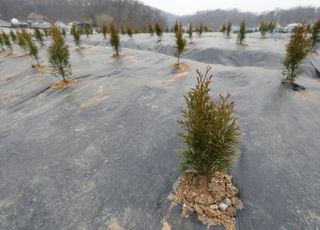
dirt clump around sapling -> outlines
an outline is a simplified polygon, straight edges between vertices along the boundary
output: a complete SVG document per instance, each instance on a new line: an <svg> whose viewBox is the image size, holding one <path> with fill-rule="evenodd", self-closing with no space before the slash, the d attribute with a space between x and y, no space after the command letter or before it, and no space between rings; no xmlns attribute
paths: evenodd
<svg viewBox="0 0 320 230"><path fill-rule="evenodd" d="M211 178L206 180L205 186L201 186L199 183L199 178L195 173L189 172L180 178L173 194L170 194L168 198L173 202L182 205L182 217L186 218L193 213L197 215L199 220L206 225L223 225L227 230L231 230L235 229L235 219L237 211L243 208L242 202L239 198L238 190L232 183L232 176L218 172L214 174Z"/></svg>
<svg viewBox="0 0 320 230"><path fill-rule="evenodd" d="M75 85L78 81L78 80L65 80L60 81L51 85L50 88L53 89L62 89L69 88Z"/></svg>

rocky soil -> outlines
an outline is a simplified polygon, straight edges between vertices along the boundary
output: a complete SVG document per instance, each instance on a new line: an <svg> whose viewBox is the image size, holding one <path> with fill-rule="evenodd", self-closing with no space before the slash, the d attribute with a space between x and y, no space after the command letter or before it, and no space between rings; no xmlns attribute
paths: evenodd
<svg viewBox="0 0 320 230"><path fill-rule="evenodd" d="M238 190L232 183L232 176L222 173L216 173L209 181L205 178L200 178L190 172L182 177L180 179L176 185L174 193L169 196L169 198L172 202L182 204L182 216L187 217L194 212L197 214L199 220L208 225L223 225L227 230L231 230L235 229L235 218L238 210L242 209L243 207L242 201L238 198ZM203 184L198 181L205 179Z"/></svg>

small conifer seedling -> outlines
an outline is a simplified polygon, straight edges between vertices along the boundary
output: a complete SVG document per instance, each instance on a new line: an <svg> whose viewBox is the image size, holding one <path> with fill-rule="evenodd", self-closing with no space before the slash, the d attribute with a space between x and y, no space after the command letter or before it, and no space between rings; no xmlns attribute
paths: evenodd
<svg viewBox="0 0 320 230"><path fill-rule="evenodd" d="M127 26L127 33L130 38L132 37L133 33L132 29L131 28Z"/></svg>
<svg viewBox="0 0 320 230"><path fill-rule="evenodd" d="M236 118L233 114L234 106L234 102L229 100L231 95L224 96L220 95L219 99L214 100L210 94L211 85L213 76L210 73L211 68L207 68L205 75L197 70L198 76L196 86L189 91L185 97L186 108L182 110L183 119L177 122L183 127L180 135L186 146L181 152L183 159L181 166L182 171L193 170L200 176L204 176L208 177L218 171L226 171L231 165L236 152L236 146L238 143L238 128Z"/></svg>
<svg viewBox="0 0 320 230"><path fill-rule="evenodd" d="M77 32L77 27L74 23L71 28L70 33L72 35Z"/></svg>
<svg viewBox="0 0 320 230"><path fill-rule="evenodd" d="M36 45L32 39L32 36L29 34L30 35L25 37L28 49L28 51L29 55L35 59L37 63L38 66L40 66L38 53L38 49Z"/></svg>
<svg viewBox="0 0 320 230"><path fill-rule="evenodd" d="M230 33L232 29L232 23L229 21L226 27L226 33L227 37L230 37Z"/></svg>
<svg viewBox="0 0 320 230"><path fill-rule="evenodd" d="M314 48L317 43L320 42L320 20L318 20L313 26L311 30L311 34L312 48Z"/></svg>
<svg viewBox="0 0 320 230"><path fill-rule="evenodd" d="M80 45L81 39L81 35L79 31L77 30L75 30L72 35L73 35L74 40L75 44L75 45L79 47Z"/></svg>
<svg viewBox="0 0 320 230"><path fill-rule="evenodd" d="M177 19L173 28L174 33L177 33L179 29L179 25Z"/></svg>
<svg viewBox="0 0 320 230"><path fill-rule="evenodd" d="M238 43L241 45L243 45L243 42L246 36L246 23L244 19L243 21L241 21L239 34L238 35Z"/></svg>
<svg viewBox="0 0 320 230"><path fill-rule="evenodd" d="M190 41L191 42L192 42L193 34L193 26L191 22L189 25L188 33Z"/></svg>
<svg viewBox="0 0 320 230"><path fill-rule="evenodd" d="M155 29L156 35L157 35L159 39L158 42L160 42L162 40L163 32L161 27L157 22L155 25Z"/></svg>
<svg viewBox="0 0 320 230"><path fill-rule="evenodd" d="M225 33L226 31L226 26L227 25L223 24L219 31L222 33Z"/></svg>
<svg viewBox="0 0 320 230"><path fill-rule="evenodd" d="M43 45L43 35L41 31L37 28L36 28L34 32L34 36L36 39L40 44L41 45Z"/></svg>
<svg viewBox="0 0 320 230"><path fill-rule="evenodd" d="M148 29L151 36L154 36L154 28L152 24L149 24L149 28Z"/></svg>
<svg viewBox="0 0 320 230"><path fill-rule="evenodd" d="M10 37L13 43L14 42L15 43L17 39L16 36L16 35L11 29L10 33Z"/></svg>
<svg viewBox="0 0 320 230"><path fill-rule="evenodd" d="M110 29L109 27L110 35L110 43L114 50L115 54L113 55L118 56L119 56L120 44L120 40L119 33L117 29L114 24L110 24Z"/></svg>
<svg viewBox="0 0 320 230"><path fill-rule="evenodd" d="M48 49L49 61L49 62L53 68L56 75L60 75L65 83L67 83L66 77L70 74L71 74L71 66L69 62L69 59L70 55L68 46L65 43L64 39L59 30L54 24L51 28L52 40L52 42Z"/></svg>
<svg viewBox="0 0 320 230"><path fill-rule="evenodd" d="M266 23L262 21L260 24L260 27L259 28L262 38L265 38L266 34L269 30L269 25Z"/></svg>
<svg viewBox="0 0 320 230"><path fill-rule="evenodd" d="M2 36L3 44L11 51L12 51L12 47L10 39L10 36L4 32L2 32Z"/></svg>
<svg viewBox="0 0 320 230"><path fill-rule="evenodd" d="M4 40L2 36L2 33L0 33L0 43L1 51L5 51L4 46Z"/></svg>
<svg viewBox="0 0 320 230"><path fill-rule="evenodd" d="M300 64L307 55L309 51L310 47L310 42L303 26L300 26L295 28L292 34L289 42L286 47L286 55L283 61L284 68L283 72L283 76L285 76L285 78L283 82L289 82L293 88L294 80L302 74L302 70L299 68Z"/></svg>
<svg viewBox="0 0 320 230"><path fill-rule="evenodd" d="M198 33L199 37L201 37L204 30L204 28L203 24L200 24L199 28L198 26Z"/></svg>
<svg viewBox="0 0 320 230"><path fill-rule="evenodd" d="M26 38L30 35L24 30L20 31L17 31L17 42L20 47L27 53L27 45Z"/></svg>
<svg viewBox="0 0 320 230"><path fill-rule="evenodd" d="M106 25L103 25L102 29L102 33L105 40L106 38L106 36L108 32L108 29Z"/></svg>
<svg viewBox="0 0 320 230"><path fill-rule="evenodd" d="M176 55L178 59L177 65L179 66L180 64L180 59L181 55L185 49L186 44L186 40L183 37L183 30L182 25L179 25L178 29L176 33Z"/></svg>

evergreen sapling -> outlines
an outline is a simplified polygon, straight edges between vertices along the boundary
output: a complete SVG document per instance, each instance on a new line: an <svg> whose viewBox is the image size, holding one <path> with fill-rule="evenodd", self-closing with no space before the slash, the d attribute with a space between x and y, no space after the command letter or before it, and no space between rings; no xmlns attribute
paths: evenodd
<svg viewBox="0 0 320 230"><path fill-rule="evenodd" d="M119 33L114 24L111 24L109 29L110 33L110 43L113 48L115 52L114 56L119 56L120 44L120 40Z"/></svg>
<svg viewBox="0 0 320 230"><path fill-rule="evenodd" d="M64 39L59 30L56 26L52 26L51 29L52 38L52 42L48 49L49 61L49 62L53 68L56 75L60 75L65 83L67 83L66 77L71 74L71 66L69 62L70 55L68 46L65 43Z"/></svg>
<svg viewBox="0 0 320 230"><path fill-rule="evenodd" d="M157 23L155 25L155 29L156 35L157 35L159 39L158 40L159 43L162 39L163 34L161 26Z"/></svg>
<svg viewBox="0 0 320 230"><path fill-rule="evenodd" d="M220 95L218 99L213 99L210 95L211 85L213 76L209 74L211 69L207 67L207 71L203 74L197 70L198 76L196 86L189 91L185 97L186 108L182 110L183 119L177 122L183 127L180 135L186 146L181 152L183 159L181 164L181 168L184 172L187 170L193 170L200 176L209 177L218 171L226 171L231 165L236 152L236 147L238 143L239 137L237 122L236 118L233 114L234 110L234 102L230 100L230 96L229 92L226 97Z"/></svg>
<svg viewBox="0 0 320 230"><path fill-rule="evenodd" d="M307 55L309 51L310 47L310 42L303 26L300 26L295 28L292 34L289 42L286 47L286 55L283 61L284 68L283 72L283 76L286 78L282 81L284 82L288 82L293 87L296 78L300 76L302 73L302 71L299 66L304 59Z"/></svg>
<svg viewBox="0 0 320 230"><path fill-rule="evenodd" d="M182 25L179 25L178 29L176 33L176 55L178 59L177 65L179 66L180 64L180 59L181 55L185 49L186 44L186 40L183 37L183 30Z"/></svg>

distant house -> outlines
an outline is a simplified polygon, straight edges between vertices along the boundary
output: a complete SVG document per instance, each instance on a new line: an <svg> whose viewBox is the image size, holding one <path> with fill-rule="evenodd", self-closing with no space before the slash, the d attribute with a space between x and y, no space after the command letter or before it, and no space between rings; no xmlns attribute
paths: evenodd
<svg viewBox="0 0 320 230"><path fill-rule="evenodd" d="M294 31L293 30L297 27L302 25L299 23L290 23L292 24L288 24L285 28L284 26L284 32L290 33Z"/></svg>
<svg viewBox="0 0 320 230"><path fill-rule="evenodd" d="M80 22L76 24L78 30L84 30L92 28L90 27L92 26L88 23L86 23Z"/></svg>
<svg viewBox="0 0 320 230"><path fill-rule="evenodd" d="M67 25L64 23L60 21L56 21L58 22L55 22L55 24L58 28L63 29L67 28Z"/></svg>
<svg viewBox="0 0 320 230"><path fill-rule="evenodd" d="M47 29L51 27L51 23L48 22L43 20L30 20L28 21L29 27L43 29Z"/></svg>
<svg viewBox="0 0 320 230"><path fill-rule="evenodd" d="M28 23L23 21L19 21L18 19L14 18L12 18L10 22L11 23L11 27L16 28L26 28L28 27Z"/></svg>

